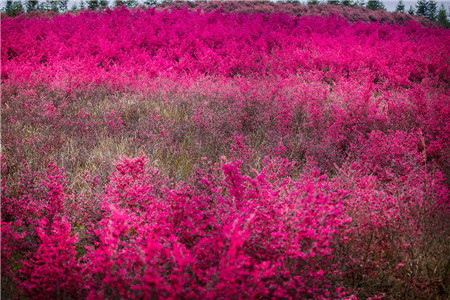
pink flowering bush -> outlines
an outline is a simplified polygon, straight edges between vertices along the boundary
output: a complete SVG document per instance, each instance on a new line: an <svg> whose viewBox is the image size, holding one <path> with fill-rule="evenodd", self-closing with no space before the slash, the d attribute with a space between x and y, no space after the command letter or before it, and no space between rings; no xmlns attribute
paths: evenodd
<svg viewBox="0 0 450 300"><path fill-rule="evenodd" d="M431 286L418 269L420 265L433 264L428 255L427 251L443 251L430 247L434 243L445 243L445 238L436 233L449 224L444 220L448 214L449 191L442 173L435 169L431 174L423 163L425 157L417 149L421 136L400 131L387 135L374 131L353 161L346 164L339 171L338 184L349 193L346 206L349 214L360 223L352 228L352 233L349 237L349 243L359 243L358 250L352 253L347 249L341 255L352 256L347 275L352 280L356 280L357 273L372 270L363 276L363 284L367 284L366 290L372 290L373 278L377 276L383 277L383 288L402 285L407 286L415 285L421 287L420 293L405 290L397 296L410 298L419 296L425 298L443 288L446 279ZM379 268L390 271L383 274L375 274L374 269Z"/></svg>
<svg viewBox="0 0 450 300"><path fill-rule="evenodd" d="M23 267L20 271L20 275L18 281L18 285L25 295L34 299L44 299L77 298L82 296L82 285L81 266L78 261L74 245L77 241L76 236L71 236L71 228L66 219L56 220L49 229L46 219L43 218L36 230L40 243L36 253L27 261L23 261Z"/></svg>
<svg viewBox="0 0 450 300"><path fill-rule="evenodd" d="M361 8L237 2L180 3L149 9L139 8L56 14L31 13L1 20L2 140L1 168L2 198L1 237L2 291L5 298L56 299L168 298L219 299L351 299L359 298L444 299L450 295L449 285L450 89L450 31L423 25L398 14L376 15Z"/></svg>
<svg viewBox="0 0 450 300"><path fill-rule="evenodd" d="M90 247L87 254L89 274L94 274L90 287L89 297L153 297L157 295L161 297L229 298L266 297L313 297L317 295L339 295L336 288L341 287L332 279L341 273L330 261L334 239L342 237L350 220L343 215L343 207L335 200L343 194L338 192L330 193L327 183L315 178L305 178L297 183L287 182L269 183L265 178L279 176L266 168L253 179L241 174L239 168L240 162L222 162L222 166L210 166L207 170L217 176L202 176L200 183L207 186L214 180L214 192L195 192L191 186L185 184L156 193L161 186L155 177L155 172L144 165L146 159L144 155L134 160L125 159L117 165L119 173L115 175L107 189L104 200L108 212L100 222L95 234L99 239L95 247ZM128 205L130 197L145 206ZM147 188L139 188L144 181Z"/></svg>

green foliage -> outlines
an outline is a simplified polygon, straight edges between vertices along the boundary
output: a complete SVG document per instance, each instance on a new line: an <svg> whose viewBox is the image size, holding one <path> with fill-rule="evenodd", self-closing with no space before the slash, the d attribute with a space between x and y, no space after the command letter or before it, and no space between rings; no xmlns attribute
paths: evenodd
<svg viewBox="0 0 450 300"><path fill-rule="evenodd" d="M57 4L55 0L48 0L39 4L39 10L44 11L53 11L57 12L58 11Z"/></svg>
<svg viewBox="0 0 450 300"><path fill-rule="evenodd" d="M5 13L9 16L14 16L19 15L19 14L24 12L24 8L20 0L16 1L11 0L7 0L6 2Z"/></svg>
<svg viewBox="0 0 450 300"><path fill-rule="evenodd" d="M327 0L327 4L335 5L339 5L340 4L339 0Z"/></svg>
<svg viewBox="0 0 450 300"><path fill-rule="evenodd" d="M410 6L410 7L407 13L413 15L415 14L415 10L414 10L413 6Z"/></svg>
<svg viewBox="0 0 450 300"><path fill-rule="evenodd" d="M307 3L309 5L313 5L320 4L320 1L318 0L308 0Z"/></svg>
<svg viewBox="0 0 450 300"><path fill-rule="evenodd" d="M366 7L372 10L386 9L383 3L379 0L368 0Z"/></svg>
<svg viewBox="0 0 450 300"><path fill-rule="evenodd" d="M346 6L352 6L354 5L353 0L342 0L341 3L341 5Z"/></svg>
<svg viewBox="0 0 450 300"><path fill-rule="evenodd" d="M63 13L63 12L67 12L68 8L68 0L57 0L59 1L55 1L57 2L58 12Z"/></svg>
<svg viewBox="0 0 450 300"><path fill-rule="evenodd" d="M37 0L26 0L25 3L25 7L27 12L30 11L31 11L37 10L39 4Z"/></svg>
<svg viewBox="0 0 450 300"><path fill-rule="evenodd" d="M115 0L114 2L114 6L116 7L122 5L123 5L129 8L137 6L140 3L136 0Z"/></svg>
<svg viewBox="0 0 450 300"><path fill-rule="evenodd" d="M403 1L401 0L400 0L397 5L396 8L396 12L403 13L405 13L405 6Z"/></svg>
<svg viewBox="0 0 450 300"><path fill-rule="evenodd" d="M35 6L35 10L46 11L53 11L58 13L62 13L67 11L68 9L67 4L68 6L68 0L47 0L47 1L40 3L39 3Z"/></svg>
<svg viewBox="0 0 450 300"><path fill-rule="evenodd" d="M436 1L432 0L418 0L418 1L416 5L416 13L418 16L422 16L431 20L435 20L436 18L437 9L437 5Z"/></svg>
<svg viewBox="0 0 450 300"><path fill-rule="evenodd" d="M434 20L436 19L437 11L437 5L436 1L432 0L429 0L427 4L427 13L425 17L430 18L428 19Z"/></svg>
<svg viewBox="0 0 450 300"><path fill-rule="evenodd" d="M156 7L158 3L158 1L156 0L146 0L145 2L144 0L144 5L149 6Z"/></svg>
<svg viewBox="0 0 450 300"><path fill-rule="evenodd" d="M424 16L426 12L427 6L427 1L425 0L418 0L416 4L416 14L419 16Z"/></svg>
<svg viewBox="0 0 450 300"><path fill-rule="evenodd" d="M124 1L126 6L130 8L133 7L140 5L138 4L140 3L136 0L126 0L128 1Z"/></svg>
<svg viewBox="0 0 450 300"><path fill-rule="evenodd" d="M96 10L99 6L99 1L97 0L89 0L87 1L88 9L91 10Z"/></svg>
<svg viewBox="0 0 450 300"><path fill-rule="evenodd" d="M450 22L449 22L446 10L443 4L441 4L441 6L438 12L437 17L437 21L439 25L445 28L450 28Z"/></svg>

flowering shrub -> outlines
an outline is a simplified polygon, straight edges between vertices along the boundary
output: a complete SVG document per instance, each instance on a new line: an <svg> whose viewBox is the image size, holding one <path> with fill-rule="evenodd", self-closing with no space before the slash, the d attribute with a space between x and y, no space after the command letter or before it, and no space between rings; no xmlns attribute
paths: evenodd
<svg viewBox="0 0 450 300"><path fill-rule="evenodd" d="M76 237L71 235L71 229L66 220L56 220L52 225L49 231L46 219L44 217L36 229L40 244L35 255L27 261L23 261L23 267L20 271L20 278L18 285L25 295L33 299L66 298L74 298L82 296L81 289L82 285L81 266L75 257L76 253L74 245L77 241Z"/></svg>
<svg viewBox="0 0 450 300"><path fill-rule="evenodd" d="M364 289L371 290L374 283L373 279L378 276L383 278L383 285L388 288L414 285L422 287L421 291L415 291L415 295L406 290L394 296L411 298L419 296L425 298L433 294L438 294L446 280L433 285L428 284L418 269L420 264L424 269L436 265L436 261L429 260L426 253L430 251L442 251L437 244L446 242L435 232L448 225L444 219L448 213L449 203L449 192L442 174L436 170L432 173L426 170L423 153L418 152L417 145L421 137L414 133L397 132L387 135L374 131L358 151L357 157L339 170L338 184L349 193L346 207L349 214L353 219L357 219L359 224L354 227L348 243L359 243L359 249L353 253L346 248L343 256L352 256L347 275L351 280L355 280L356 274L369 270L364 276L363 284L368 284ZM384 274L375 274L374 268L381 268L389 271ZM434 244L430 239L436 239Z"/></svg>
<svg viewBox="0 0 450 300"><path fill-rule="evenodd" d="M320 178L305 178L295 182L285 181L274 183L266 182L266 178L279 176L266 168L253 179L240 173L240 162L222 162L222 167L211 166L208 171L217 176L201 177L200 183L207 186L214 180L214 191L203 193L195 192L189 185L183 184L163 192L153 192L159 185L152 170L144 166L145 156L133 160L125 159L117 165L119 171L109 185L104 200L109 207L108 212L100 222L97 234L100 242L88 250L88 274L94 274L90 287L90 297L151 297L157 295L163 297L230 298L264 297L315 297L319 295L336 296L340 295L333 278L341 273L330 262L335 240L342 238L349 220L343 214L343 208L338 199L343 193L331 192L327 182ZM142 206L130 205L127 199L136 199ZM149 184L142 188L141 182Z"/></svg>
<svg viewBox="0 0 450 300"><path fill-rule="evenodd" d="M3 17L1 26L2 134L1 172L2 192L2 291L7 298L115 298L284 299L391 298L448 298L450 150L450 32L446 30L397 19L397 15L368 17L358 13L364 8L335 7L344 12L330 13L326 5L298 6L275 4L254 4L230 2L220 7L214 2L184 6L178 2L166 9L117 9L73 14L26 14L13 18Z"/></svg>

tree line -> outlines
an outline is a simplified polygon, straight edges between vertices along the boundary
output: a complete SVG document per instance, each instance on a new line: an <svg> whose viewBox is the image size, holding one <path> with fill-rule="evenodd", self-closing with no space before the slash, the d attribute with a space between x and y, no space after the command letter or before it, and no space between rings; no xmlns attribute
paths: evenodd
<svg viewBox="0 0 450 300"><path fill-rule="evenodd" d="M450 27L450 23L449 21L447 11L442 3L438 10L437 3L435 0L418 0L415 6L416 7L410 6L407 12L409 14L415 14L419 16L422 16L429 19L437 22L441 26L448 28ZM396 7L396 12L405 13L405 6L402 0L399 1Z"/></svg>
<svg viewBox="0 0 450 300"><path fill-rule="evenodd" d="M35 11L53 11L59 13L63 13L68 11L85 10L83 9L95 10L107 7L124 5L131 8L139 5L152 6L156 6L164 2L172 2L172 0L145 0L142 4L136 0L81 0L78 4L74 4L69 9L68 4L69 0L46 0L42 1L34 0L6 0L6 6L1 10L10 16L14 16L24 12ZM396 12L401 13L413 14L427 18L434 21L441 27L450 28L449 14L442 3L439 9L436 0L418 0L415 6L410 6L407 12L403 0L399 0L396 7ZM333 5L352 6L361 6L373 10L386 9L382 1L380 0L308 0L305 2L298 0L284 0L284 2L307 5L314 5L324 3Z"/></svg>

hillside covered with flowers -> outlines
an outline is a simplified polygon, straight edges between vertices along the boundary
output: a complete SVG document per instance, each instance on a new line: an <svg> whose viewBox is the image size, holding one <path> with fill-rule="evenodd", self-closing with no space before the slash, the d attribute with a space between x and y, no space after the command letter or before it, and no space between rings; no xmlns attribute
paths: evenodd
<svg viewBox="0 0 450 300"><path fill-rule="evenodd" d="M450 295L449 200L450 170L450 31L405 18L358 20L359 8L347 14L293 13L288 4L275 6L273 12L242 5L234 9L193 4L186 7L176 4L169 7L128 9L123 7L61 14L36 12L13 17L2 16L1 25L1 204L1 276L3 297L33 299L377 299L444 299Z"/></svg>

